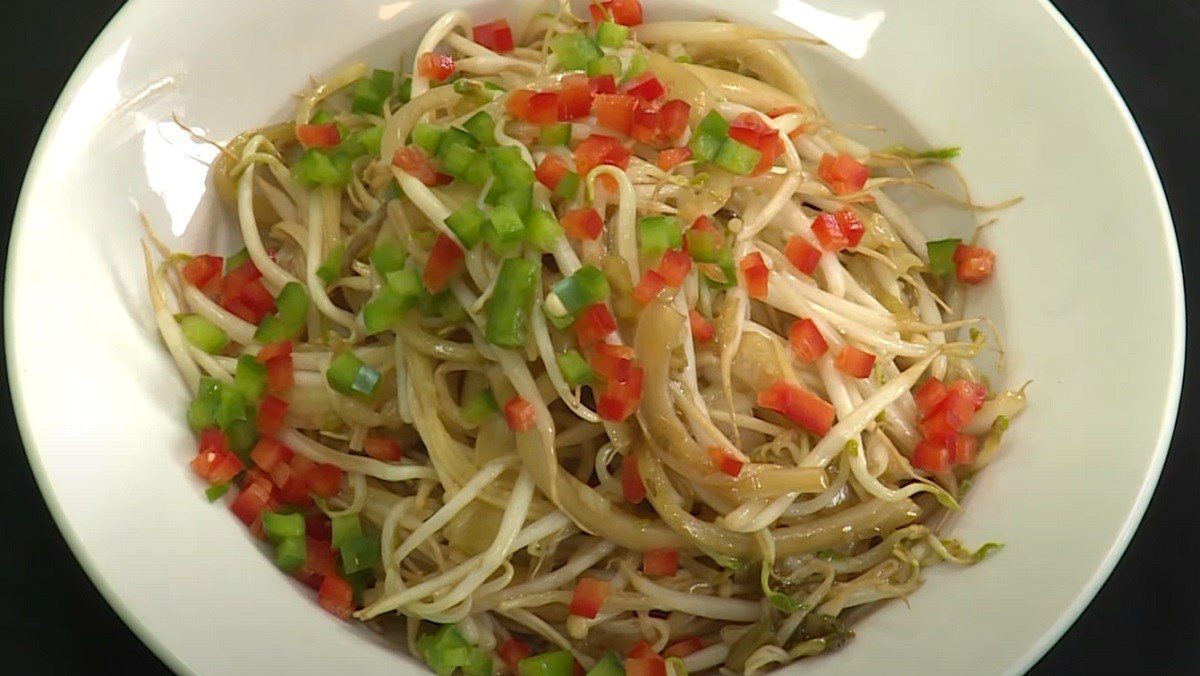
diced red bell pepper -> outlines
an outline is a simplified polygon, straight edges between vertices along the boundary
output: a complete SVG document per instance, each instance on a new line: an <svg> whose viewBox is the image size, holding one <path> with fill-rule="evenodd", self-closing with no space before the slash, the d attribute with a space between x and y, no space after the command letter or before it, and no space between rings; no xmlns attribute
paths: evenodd
<svg viewBox="0 0 1200 676"><path fill-rule="evenodd" d="M477 25L473 27L473 38L475 42L495 52L504 53L511 52L514 48L514 39L512 31L506 19L501 18L491 22Z"/></svg>
<svg viewBox="0 0 1200 676"><path fill-rule="evenodd" d="M656 160L656 166L664 171L668 171L676 166L691 159L692 155L690 148L685 146L681 148L670 148L660 151Z"/></svg>
<svg viewBox="0 0 1200 676"><path fill-rule="evenodd" d="M602 419L614 422L619 422L623 421L633 414L637 409L639 401L632 401L607 394L602 394L597 404L597 413Z"/></svg>
<svg viewBox="0 0 1200 676"><path fill-rule="evenodd" d="M742 258L739 265L746 283L747 291L752 298L761 299L767 298L769 286L769 270L760 252L755 251Z"/></svg>
<svg viewBox="0 0 1200 676"><path fill-rule="evenodd" d="M693 339L697 342L704 343L711 341L715 335L715 329L711 323L705 317L695 310L689 311L689 317Z"/></svg>
<svg viewBox="0 0 1200 676"><path fill-rule="evenodd" d="M611 583L607 581L589 577L583 577L578 581L569 606L569 612L573 615L593 619L597 616L605 600L611 592Z"/></svg>
<svg viewBox="0 0 1200 676"><path fill-rule="evenodd" d="M626 94L599 94L594 98L593 109L599 125L624 135L629 135L637 100L634 96Z"/></svg>
<svg viewBox="0 0 1200 676"><path fill-rule="evenodd" d="M682 658L692 654L704 648L704 642L698 637L691 637L677 642L666 647L663 653L664 657L675 657Z"/></svg>
<svg viewBox="0 0 1200 676"><path fill-rule="evenodd" d="M822 252L799 235L793 235L788 241L785 250L785 255L797 269L807 275L811 276L818 266Z"/></svg>
<svg viewBox="0 0 1200 676"><path fill-rule="evenodd" d="M926 439L918 443L912 457L912 464L917 469L931 473L942 473L948 470L950 466L950 452L944 444Z"/></svg>
<svg viewBox="0 0 1200 676"><path fill-rule="evenodd" d="M973 409L977 411L981 408L986 398L986 389L982 384L973 382L963 379L957 379L948 386L948 393L959 396L968 401L973 405Z"/></svg>
<svg viewBox="0 0 1200 676"><path fill-rule="evenodd" d="M658 653L653 648L651 644L644 640L639 640L630 650L627 657L634 658L640 658L659 657Z"/></svg>
<svg viewBox="0 0 1200 676"><path fill-rule="evenodd" d="M397 441L391 438L375 436L367 436L364 440L364 450L368 456L376 460L387 462L395 462L400 460L403 454L403 450Z"/></svg>
<svg viewBox="0 0 1200 676"><path fill-rule="evenodd" d="M590 365L597 374L606 379L616 379L622 381L628 381L634 362L635 352L630 346L602 342L597 344L594 351L589 360Z"/></svg>
<svg viewBox="0 0 1200 676"><path fill-rule="evenodd" d="M660 135L660 112L655 105L639 100L634 107L629 126L628 135L636 141L657 147L663 145Z"/></svg>
<svg viewBox="0 0 1200 676"><path fill-rule="evenodd" d="M427 186L434 186L439 184L440 179L437 171L430 160L421 149L415 146L406 146L397 149L393 156L393 164L412 176Z"/></svg>
<svg viewBox="0 0 1200 676"><path fill-rule="evenodd" d="M440 82L450 77L455 72L455 64L453 58L447 55L436 52L427 52L419 56L418 63L418 73L423 77Z"/></svg>
<svg viewBox="0 0 1200 676"><path fill-rule="evenodd" d="M946 446L954 441L963 423L952 413L943 409L927 418L919 424L925 440Z"/></svg>
<svg viewBox="0 0 1200 676"><path fill-rule="evenodd" d="M666 280L657 272L653 270L648 270L643 275L641 279L633 291L633 298L640 305L646 305L656 298L666 285Z"/></svg>
<svg viewBox="0 0 1200 676"><path fill-rule="evenodd" d="M292 357L288 355L274 358L266 362L268 383L268 391L274 394L281 394L291 389L294 385L294 370Z"/></svg>
<svg viewBox="0 0 1200 676"><path fill-rule="evenodd" d="M959 244L954 253L954 260L956 264L956 278L961 282L967 284L978 284L990 277L993 271L996 257L995 253L987 248L963 244Z"/></svg>
<svg viewBox="0 0 1200 676"><path fill-rule="evenodd" d="M342 470L333 465L325 464L318 464L307 472L304 476L304 481L313 493L324 498L330 497L339 491L343 474Z"/></svg>
<svg viewBox="0 0 1200 676"><path fill-rule="evenodd" d="M274 343L271 343L263 346L256 355L256 358L260 363L267 364L272 360L276 358L290 356L292 352L292 344L290 340L285 340Z"/></svg>
<svg viewBox="0 0 1200 676"><path fill-rule="evenodd" d="M849 241L841 229L833 215L826 213L817 214L811 226L813 232L826 250L835 252L843 250L849 246Z"/></svg>
<svg viewBox="0 0 1200 676"><path fill-rule="evenodd" d="M740 473L744 463L728 450L719 446L713 446L708 449L709 456L715 467L720 471L732 477L737 477Z"/></svg>
<svg viewBox="0 0 1200 676"><path fill-rule="evenodd" d="M581 208L567 211L562 217L561 223L567 236L580 240L592 241L599 237L604 227L604 222L599 212L593 208Z"/></svg>
<svg viewBox="0 0 1200 676"><path fill-rule="evenodd" d="M608 307L603 303L596 303L586 307L574 324L575 333L580 346L586 348L603 340L617 329L616 321Z"/></svg>
<svg viewBox="0 0 1200 676"><path fill-rule="evenodd" d="M777 411L792 421L819 436L825 435L831 427L835 416L835 410L833 406L808 390L779 379L766 389L760 391L757 396L757 404L762 407Z"/></svg>
<svg viewBox="0 0 1200 676"><path fill-rule="evenodd" d="M818 177L827 184L835 194L842 195L857 192L863 189L870 173L869 168L856 160L852 156L845 154L834 155L825 154L820 161L818 169Z"/></svg>
<svg viewBox="0 0 1200 676"><path fill-rule="evenodd" d="M265 315L275 310L275 300L261 283L261 273L251 260L247 260L224 277L221 292L221 306L248 322L258 324Z"/></svg>
<svg viewBox="0 0 1200 676"><path fill-rule="evenodd" d="M655 101L660 98L665 94L665 88L656 76L652 73L647 71L625 82L621 87L622 91L644 101Z"/></svg>
<svg viewBox="0 0 1200 676"><path fill-rule="evenodd" d="M331 541L332 531L332 527L331 520L324 513L318 512L308 514L305 518L305 530L307 537L326 542Z"/></svg>
<svg viewBox="0 0 1200 676"><path fill-rule="evenodd" d="M514 676L520 674L519 661L531 655L531 650L528 645L518 639L512 638L500 645L497 651L501 659L505 664Z"/></svg>
<svg viewBox="0 0 1200 676"><path fill-rule="evenodd" d="M452 276L456 274L461 266L464 257L464 253L460 246L444 233L439 233L431 252L423 274L423 281L427 289L432 293L439 293Z"/></svg>
<svg viewBox="0 0 1200 676"><path fill-rule="evenodd" d="M978 438L961 433L956 436L954 446L950 449L950 460L953 465L970 465L974 463L975 458L978 448Z"/></svg>
<svg viewBox="0 0 1200 676"><path fill-rule="evenodd" d="M853 377L860 378L867 378L872 371L876 356L871 353L850 345L845 345L836 357L834 364L837 369Z"/></svg>
<svg viewBox="0 0 1200 676"><path fill-rule="evenodd" d="M353 595L353 590L350 584L335 574L330 574L325 576L318 593L318 599L320 606L332 614L344 620L348 620L354 612Z"/></svg>
<svg viewBox="0 0 1200 676"><path fill-rule="evenodd" d="M677 573L679 566L679 553L677 549L669 548L665 549L657 549L644 551L642 557L642 568L645 575L662 576L673 576Z"/></svg>
<svg viewBox="0 0 1200 676"><path fill-rule="evenodd" d="M217 256L207 255L193 257L182 269L182 275L188 283L200 289L210 296L220 291L221 274L223 266L223 259Z"/></svg>
<svg viewBox="0 0 1200 676"><path fill-rule="evenodd" d="M622 492L625 500L633 504L637 504L646 498L646 489L638 468L636 460L633 456L626 456L622 462L621 473Z"/></svg>
<svg viewBox="0 0 1200 676"><path fill-rule="evenodd" d="M750 175L760 175L767 172L775 160L784 150L783 142L779 137L778 131L766 123L759 114L747 112L739 115L731 122L729 133L730 137L759 151L760 160Z"/></svg>
<svg viewBox="0 0 1200 676"><path fill-rule="evenodd" d="M924 419L936 412L948 394L948 390L941 380L934 377L930 377L914 390L913 394L921 419Z"/></svg>
<svg viewBox="0 0 1200 676"><path fill-rule="evenodd" d="M692 222L691 230L694 230L704 232L716 232L716 228L713 224L710 216L702 214Z"/></svg>
<svg viewBox="0 0 1200 676"><path fill-rule="evenodd" d="M627 169L632 152L615 138L599 134L592 134L576 147L574 154L577 170L581 177L586 176L594 167L606 164L615 166L621 169Z"/></svg>
<svg viewBox="0 0 1200 676"><path fill-rule="evenodd" d="M206 444L202 443L199 451L190 464L195 473L211 485L228 482L244 469L244 465L237 455L228 449L227 442L221 430L215 430L220 439Z"/></svg>
<svg viewBox="0 0 1200 676"><path fill-rule="evenodd" d="M288 402L273 395L269 395L264 398L259 407L256 420L256 430L262 434L273 434L282 428L288 408Z"/></svg>
<svg viewBox="0 0 1200 676"><path fill-rule="evenodd" d="M633 26L641 24L643 20L643 11L640 0L607 0L603 5L611 14L614 22L627 26Z"/></svg>
<svg viewBox="0 0 1200 676"><path fill-rule="evenodd" d="M256 478L242 486L238 494L230 505L231 510L245 524L249 526L259 519L262 511L270 508L276 504L273 494L274 489L270 481L265 478Z"/></svg>
<svg viewBox="0 0 1200 676"><path fill-rule="evenodd" d="M555 92L537 92L529 100L525 121L540 125L552 124L558 121L559 112L559 94Z"/></svg>
<svg viewBox="0 0 1200 676"><path fill-rule="evenodd" d="M597 24L611 19L611 13L607 8L607 3L600 0L595 0L588 3L588 8L591 19L593 23Z"/></svg>
<svg viewBox="0 0 1200 676"><path fill-rule="evenodd" d="M296 576L301 582L315 590L319 590L326 576L336 574L337 568L338 552L330 545L330 520L322 515L322 521L325 525L323 532L326 536L319 538L310 534L306 539L306 558L300 569L296 571ZM306 520L306 527L311 522Z"/></svg>
<svg viewBox="0 0 1200 676"><path fill-rule="evenodd" d="M625 672L625 676L666 676L666 668L665 659L657 655L650 657L627 658L624 665Z"/></svg>
<svg viewBox="0 0 1200 676"><path fill-rule="evenodd" d="M305 124L297 126L296 131L297 140L306 148L330 148L335 147L341 143L341 136L340 131L336 123L331 123Z"/></svg>
<svg viewBox="0 0 1200 676"><path fill-rule="evenodd" d="M802 361L808 363L814 362L826 353L828 345L814 322L810 318L794 321L791 326L789 340L793 353Z"/></svg>
<svg viewBox="0 0 1200 676"><path fill-rule="evenodd" d="M590 113L593 97L589 84L589 80L587 76L580 74L574 74L564 77L561 83L561 89L558 101L558 121L569 121L587 117Z"/></svg>
<svg viewBox="0 0 1200 676"><path fill-rule="evenodd" d="M865 233L865 228L857 213L853 209L845 208L835 213L834 216L839 228L846 239L849 247L856 247L861 241Z"/></svg>
<svg viewBox="0 0 1200 676"><path fill-rule="evenodd" d="M605 74L603 75L595 76L588 78L589 90L590 96L594 99L597 94L615 94L617 90L616 80L613 74Z"/></svg>
<svg viewBox="0 0 1200 676"><path fill-rule="evenodd" d="M515 432L525 432L533 428L536 423L536 412L532 403L519 396L514 396L504 404L504 412L509 429Z"/></svg>
<svg viewBox="0 0 1200 676"><path fill-rule="evenodd" d="M530 102L535 94L533 91L521 89L510 92L505 102L505 108L510 115L517 119L526 120L529 114Z"/></svg>
<svg viewBox="0 0 1200 676"><path fill-rule="evenodd" d="M688 103L680 99L673 99L665 102L660 110L660 133L666 141L674 141L680 138L687 130L691 107Z"/></svg>
<svg viewBox="0 0 1200 676"><path fill-rule="evenodd" d="M547 154L539 164L535 170L535 178L552 191L556 189L559 183L566 174L570 171L566 163L558 156L551 154Z"/></svg>
<svg viewBox="0 0 1200 676"><path fill-rule="evenodd" d="M692 268L692 259L685 251L675 249L664 252L662 259L656 269L658 273L664 280L667 286L674 288L680 287L686 279Z"/></svg>

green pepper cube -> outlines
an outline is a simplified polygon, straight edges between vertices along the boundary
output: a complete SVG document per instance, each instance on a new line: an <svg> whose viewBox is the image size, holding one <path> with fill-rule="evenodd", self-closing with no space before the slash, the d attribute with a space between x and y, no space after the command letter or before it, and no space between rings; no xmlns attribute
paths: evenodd
<svg viewBox="0 0 1200 676"><path fill-rule="evenodd" d="M629 28L611 21L601 21L597 28L596 41L602 47L617 49L623 46L629 35Z"/></svg>
<svg viewBox="0 0 1200 676"><path fill-rule="evenodd" d="M245 354L238 357L235 371L234 384L247 400L251 402L258 402L266 392L267 386L267 367L251 355Z"/></svg>
<svg viewBox="0 0 1200 676"><path fill-rule="evenodd" d="M558 35L551 39L550 48L562 66L563 70L584 70L590 60L603 56L603 52L589 37L581 32L572 32Z"/></svg>
<svg viewBox="0 0 1200 676"><path fill-rule="evenodd" d="M472 185L480 188L485 185L492 175L490 163L488 158L485 154L479 153L471 165L464 174L463 178Z"/></svg>
<svg viewBox="0 0 1200 676"><path fill-rule="evenodd" d="M371 396L376 390L381 377L379 372L363 363L353 352L347 351L335 357L326 373L327 381L334 390L349 395Z"/></svg>
<svg viewBox="0 0 1200 676"><path fill-rule="evenodd" d="M721 147L712 163L737 175L749 175L754 169L761 159L761 151L742 143L732 138L727 138Z"/></svg>
<svg viewBox="0 0 1200 676"><path fill-rule="evenodd" d="M420 122L415 125L411 133L412 142L426 152L426 154L431 156L436 154L441 140L445 133L445 129L439 126L424 122Z"/></svg>
<svg viewBox="0 0 1200 676"><path fill-rule="evenodd" d="M456 146L465 146L469 149L473 149L478 146L478 142L467 132L457 128L453 127L446 129L439 142L437 148L437 156L444 160L450 150Z"/></svg>
<svg viewBox="0 0 1200 676"><path fill-rule="evenodd" d="M478 424L499 411L498 405L491 390L486 389L479 392L466 403L462 408L462 415L467 422L473 424Z"/></svg>
<svg viewBox="0 0 1200 676"><path fill-rule="evenodd" d="M363 536L363 532L358 514L347 514L334 517L331 521L331 543L333 547L338 548L346 541L355 538Z"/></svg>
<svg viewBox="0 0 1200 676"><path fill-rule="evenodd" d="M593 668L587 672L586 676L625 676L625 671L619 659L612 653L607 653L601 660L597 662Z"/></svg>
<svg viewBox="0 0 1200 676"><path fill-rule="evenodd" d="M556 362L566 381L574 387L592 383L594 379L594 372L577 350L571 350L557 355Z"/></svg>
<svg viewBox="0 0 1200 676"><path fill-rule="evenodd" d="M362 311L362 319L368 335L373 335L392 328L402 321L406 312L411 306L411 302L399 297L390 287L384 286L376 296L364 304Z"/></svg>
<svg viewBox="0 0 1200 676"><path fill-rule="evenodd" d="M463 123L464 129L474 137L481 145L488 146L495 145L496 141L494 132L495 126L494 118L486 112L480 111Z"/></svg>
<svg viewBox="0 0 1200 676"><path fill-rule="evenodd" d="M708 162L714 160L728 136L729 124L716 110L710 110L701 120L697 126L689 143L693 159L699 162Z"/></svg>
<svg viewBox="0 0 1200 676"><path fill-rule="evenodd" d="M411 264L400 270L389 273L385 276L389 289L402 299L406 299L410 302L415 302L422 294L424 287L421 277L421 273Z"/></svg>
<svg viewBox="0 0 1200 676"><path fill-rule="evenodd" d="M205 490L205 494L209 502L214 502L224 496L228 491L231 485L227 482L223 482L209 487Z"/></svg>
<svg viewBox="0 0 1200 676"><path fill-rule="evenodd" d="M513 209L519 217L523 218L528 215L532 207L532 199L533 187L532 183L527 183L520 186L506 189L499 195L496 204L509 207Z"/></svg>
<svg viewBox="0 0 1200 676"><path fill-rule="evenodd" d="M587 66L586 71L589 77L594 77L606 75L611 75L615 77L619 77L621 73L622 65L620 58L615 55L607 55L590 61Z"/></svg>
<svg viewBox="0 0 1200 676"><path fill-rule="evenodd" d="M529 311L537 288L540 265L530 260L519 258L508 258L502 263L489 304L485 326L485 337L488 342L504 347L518 347L524 345Z"/></svg>
<svg viewBox="0 0 1200 676"><path fill-rule="evenodd" d="M680 225L676 217L659 215L641 218L639 222L640 240L640 249L642 254L652 259L656 259L669 249L676 249L682 247L682 234Z"/></svg>
<svg viewBox="0 0 1200 676"><path fill-rule="evenodd" d="M494 207L489 215L489 220L484 232L484 236L489 246L497 252L504 253L512 251L523 240L525 233L525 226L519 214L513 207L504 204Z"/></svg>
<svg viewBox="0 0 1200 676"><path fill-rule="evenodd" d="M709 263L716 263L718 258L720 249L719 235L715 232L709 231L689 230L685 236L688 251L693 259L698 262Z"/></svg>
<svg viewBox="0 0 1200 676"><path fill-rule="evenodd" d="M444 155L442 165L442 170L446 173L457 178L463 178L480 154L476 151L462 144L456 144L449 149Z"/></svg>
<svg viewBox="0 0 1200 676"><path fill-rule="evenodd" d="M302 538L305 534L305 521L303 516L297 512L288 514L266 511L262 514L262 523L264 531L269 538L274 541L280 541L292 538Z"/></svg>
<svg viewBox="0 0 1200 676"><path fill-rule="evenodd" d="M331 249L315 274L327 284L332 284L341 274L344 263L345 248L344 244L338 244Z"/></svg>
<svg viewBox="0 0 1200 676"><path fill-rule="evenodd" d="M936 240L927 242L927 249L930 272L935 275L944 275L954 272L957 266L952 258L962 240L955 238Z"/></svg>
<svg viewBox="0 0 1200 676"><path fill-rule="evenodd" d="M219 401L215 413L215 422L225 431L237 421L248 419L248 415L245 400L240 391L231 385L222 384Z"/></svg>
<svg viewBox="0 0 1200 676"><path fill-rule="evenodd" d="M227 427L226 432L230 449L244 461L248 461L250 452L259 440L259 434L257 430L256 422L251 419L256 417L253 412L248 411L247 419L234 421Z"/></svg>
<svg viewBox="0 0 1200 676"><path fill-rule="evenodd" d="M558 145L565 146L569 144L571 139L572 128L570 123L558 123L560 124L545 125L541 126L539 134L541 143L546 146L554 146Z"/></svg>
<svg viewBox="0 0 1200 676"><path fill-rule="evenodd" d="M179 320L180 327L187 341L197 348L212 355L219 352L228 344L228 337L224 330L200 316L191 314L182 316Z"/></svg>
<svg viewBox="0 0 1200 676"><path fill-rule="evenodd" d="M248 250L244 247L226 260L225 267L225 272L226 274L238 268L247 261L249 260L249 255Z"/></svg>
<svg viewBox="0 0 1200 676"><path fill-rule="evenodd" d="M626 80L636 77L646 72L649 66L648 59L643 52L637 52L632 57L628 68L625 74Z"/></svg>
<svg viewBox="0 0 1200 676"><path fill-rule="evenodd" d="M302 184L308 187L314 187L322 185L341 187L349 184L353 175L350 157L343 153L328 153L316 148L310 148L305 151L292 167L293 177Z"/></svg>
<svg viewBox="0 0 1200 676"><path fill-rule="evenodd" d="M551 211L539 209L531 212L526 219L526 236L529 242L537 249L545 253L553 250L563 233L563 229Z"/></svg>
<svg viewBox="0 0 1200 676"><path fill-rule="evenodd" d="M466 202L447 217L444 222L458 238L464 247L468 249L474 248L479 242L482 236L483 227L488 218L486 213L473 202Z"/></svg>
<svg viewBox="0 0 1200 676"><path fill-rule="evenodd" d="M380 153L383 134L385 130L383 126L373 126L368 128L358 130L354 132L351 137L363 150L363 152L377 157Z"/></svg>
<svg viewBox="0 0 1200 676"><path fill-rule="evenodd" d="M563 650L545 653L521 659L518 664L519 676L569 676L573 673L575 661L570 651Z"/></svg>
<svg viewBox="0 0 1200 676"><path fill-rule="evenodd" d="M395 74L389 71L376 69L369 78L362 79L356 84L353 94L352 111L358 113L365 113L377 115L381 114L384 101L392 93Z"/></svg>
<svg viewBox="0 0 1200 676"><path fill-rule="evenodd" d="M705 282L715 288L724 289L731 288L737 284L737 276L731 251L728 249L722 249L719 253L715 262L719 269L715 274L705 271Z"/></svg>
<svg viewBox="0 0 1200 676"><path fill-rule="evenodd" d="M488 150L492 171L501 189L510 189L532 184L534 179L534 172L525 161L518 147L512 146L502 146Z"/></svg>
<svg viewBox="0 0 1200 676"><path fill-rule="evenodd" d="M377 241L370 255L370 262L380 276L384 276L389 273L402 269L407 259L407 252L399 242L391 239Z"/></svg>
<svg viewBox="0 0 1200 676"><path fill-rule="evenodd" d="M568 171L560 180L553 193L553 195L556 199L564 201L570 201L574 199L578 192L581 182L580 176L575 171Z"/></svg>
<svg viewBox="0 0 1200 676"><path fill-rule="evenodd" d="M372 568L379 559L379 539L369 536L360 536L343 540L339 548L344 571L348 574L352 574L362 570Z"/></svg>
<svg viewBox="0 0 1200 676"><path fill-rule="evenodd" d="M283 540L278 543L276 549L276 564L280 569L291 572L299 569L307 558L307 543L305 537L301 536Z"/></svg>

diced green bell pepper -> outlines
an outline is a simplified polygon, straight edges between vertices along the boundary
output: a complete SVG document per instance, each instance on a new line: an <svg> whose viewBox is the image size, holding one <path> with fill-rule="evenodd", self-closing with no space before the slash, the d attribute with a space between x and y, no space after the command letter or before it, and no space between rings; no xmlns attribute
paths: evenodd
<svg viewBox="0 0 1200 676"><path fill-rule="evenodd" d="M505 347L518 347L524 345L528 315L538 283L539 267L535 262L520 258L509 258L502 263L488 308L485 330L485 337L488 342Z"/></svg>
<svg viewBox="0 0 1200 676"><path fill-rule="evenodd" d="M187 341L199 349L210 354L219 353L228 343L228 336L224 330L199 315L189 314L182 316L179 320L179 325Z"/></svg>

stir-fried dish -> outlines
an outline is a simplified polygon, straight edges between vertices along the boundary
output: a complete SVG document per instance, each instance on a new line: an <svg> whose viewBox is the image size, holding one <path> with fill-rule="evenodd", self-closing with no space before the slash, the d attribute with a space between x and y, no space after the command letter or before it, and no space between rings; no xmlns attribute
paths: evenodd
<svg viewBox="0 0 1200 676"><path fill-rule="evenodd" d="M923 568L941 562L972 564L994 545L971 551L940 533L978 470L994 459L1009 420L1024 407L1024 393L990 390L972 360L999 346L987 321L961 315L966 291L990 278L996 257L971 234L931 242L888 192L976 206L934 189L922 176L957 150L870 149L838 133L782 45L798 37L720 21L645 21L639 0L608 0L574 16L566 5L517 27L450 11L433 24L399 73L352 63L302 96L293 120L246 132L221 146L214 184L234 212L245 249L229 257L173 253L154 238L144 251L157 326L193 397L186 418L200 440L192 468L272 552L277 566L313 588L326 611L393 631L438 674L549 676L664 676L711 670L751 673L837 648L848 640L856 613L917 589Z"/></svg>

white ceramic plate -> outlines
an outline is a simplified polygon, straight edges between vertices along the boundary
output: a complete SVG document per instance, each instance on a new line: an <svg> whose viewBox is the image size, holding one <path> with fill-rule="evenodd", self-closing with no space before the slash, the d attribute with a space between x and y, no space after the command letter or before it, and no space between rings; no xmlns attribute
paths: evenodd
<svg viewBox="0 0 1200 676"><path fill-rule="evenodd" d="M781 29L793 23L829 41L835 50L800 49L801 63L836 120L888 125L889 139L964 146L960 165L982 201L1025 195L986 236L1001 261L980 306L1002 325L1010 353L1009 384L1033 378L1030 411L1013 427L1005 456L982 476L954 533L971 542L1002 540L1007 547L983 566L934 569L909 606L893 602L859 627L859 637L837 654L792 668L807 673L868 673L919 664L927 674L1013 673L1027 668L1062 634L1108 574L1138 523L1164 459L1179 397L1183 348L1181 275L1172 225L1152 161L1122 101L1082 41L1047 3L1030 0L987 2L884 0L780 0L734 3L712 0L650 0L647 18L719 15ZM171 244L184 250L233 250L233 222L205 191L206 165L214 153L173 126L172 112L219 139L291 113L289 97L316 75L356 56L391 65L447 5L472 5L481 19L502 14L501 2L222 0L167 2L133 0L87 53L55 109L31 165L14 226L7 286L7 346L13 392L28 454L50 506L80 562L127 623L171 666L184 672L260 674L352 670L357 674L398 673L415 664L364 629L332 619L296 583L278 571L226 509L208 505L186 464L194 444L184 424L186 391L154 332L137 241L139 208ZM932 213L932 227L965 229Z"/></svg>

